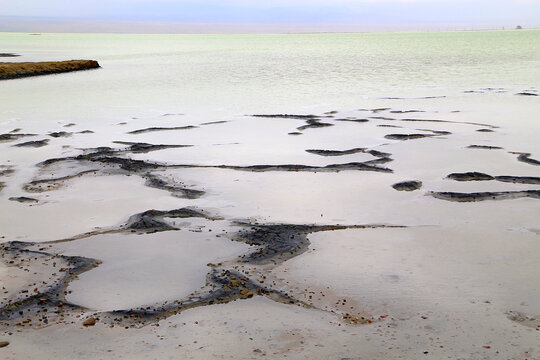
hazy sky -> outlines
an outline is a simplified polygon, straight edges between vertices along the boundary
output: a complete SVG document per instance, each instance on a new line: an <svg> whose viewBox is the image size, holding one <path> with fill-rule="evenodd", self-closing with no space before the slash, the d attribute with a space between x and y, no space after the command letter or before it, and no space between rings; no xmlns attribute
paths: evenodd
<svg viewBox="0 0 540 360"><path fill-rule="evenodd" d="M472 25L479 27L514 27L519 24L529 27L540 27L540 0L326 0L191 0L93 0L89 1L69 0L0 0L0 31L25 31L38 24L45 24L46 28L61 31L79 26L82 31L97 31L108 28L101 24L116 24L120 21L126 22L169 23L218 23L239 26L243 24L309 24L311 30L324 30L323 24L344 24L368 27L396 25L414 25L418 28L429 29L439 25L461 26ZM79 25L72 19L87 19L86 23L80 20ZM19 19L21 15L27 19Z"/></svg>
<svg viewBox="0 0 540 360"><path fill-rule="evenodd" d="M176 0L95 0L89 1L67 0L0 0L0 16L27 16L96 18L106 20L114 19L142 21L216 22L251 23L356 23L360 22L373 24L410 23L461 23L482 22L487 23L540 21L540 0L326 0L203 0L192 1Z"/></svg>

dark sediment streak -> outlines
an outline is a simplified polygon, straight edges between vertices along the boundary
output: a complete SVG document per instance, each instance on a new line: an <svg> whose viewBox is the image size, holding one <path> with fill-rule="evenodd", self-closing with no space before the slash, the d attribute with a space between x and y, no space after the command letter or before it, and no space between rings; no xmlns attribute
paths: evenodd
<svg viewBox="0 0 540 360"><path fill-rule="evenodd" d="M507 176L509 175L501 176L492 176L487 174L476 172L467 172L465 173L453 173L448 175L447 178L458 181L489 181L494 180L502 182L510 183L531 184L540 184L540 177L520 176Z"/></svg>
<svg viewBox="0 0 540 360"><path fill-rule="evenodd" d="M342 150L327 150L311 149L305 150L306 152L322 156L337 156L348 155L357 153L362 152L366 152L366 148L352 148L354 149Z"/></svg>
<svg viewBox="0 0 540 360"><path fill-rule="evenodd" d="M24 137L36 136L36 134L22 134L14 133L10 132L12 133L0 134L0 142L7 142L17 140Z"/></svg>
<svg viewBox="0 0 540 360"><path fill-rule="evenodd" d="M469 193L447 192L434 192L428 193L436 198L449 201L460 202L474 202L488 200L496 200L515 199L519 198L528 197L536 199L540 199L540 190L527 190L523 191L516 191L494 192L481 192Z"/></svg>
<svg viewBox="0 0 540 360"><path fill-rule="evenodd" d="M61 137L68 137L72 135L74 133L70 132L61 131L59 132L55 132L49 133L49 136L56 138Z"/></svg>
<svg viewBox="0 0 540 360"><path fill-rule="evenodd" d="M137 134L150 132L163 131L185 130L194 129L194 128L198 128L197 126L189 125L188 126L172 127L153 127L142 129L134 130L127 133L130 134Z"/></svg>
<svg viewBox="0 0 540 360"><path fill-rule="evenodd" d="M37 203L40 201L38 200L33 198L25 197L10 197L9 200L12 201L16 201L22 203Z"/></svg>
<svg viewBox="0 0 540 360"><path fill-rule="evenodd" d="M480 149L493 150L504 149L501 147L495 146L477 145L470 145L466 147L470 149Z"/></svg>
<svg viewBox="0 0 540 360"><path fill-rule="evenodd" d="M47 139L42 139L44 140L31 141L20 143L14 145L12 146L21 147L30 147L37 148L42 147L48 145L49 140Z"/></svg>
<svg viewBox="0 0 540 360"><path fill-rule="evenodd" d="M419 134L390 134L383 136L387 139L396 140L400 140L402 141L416 139L424 138L433 136L435 135Z"/></svg>
<svg viewBox="0 0 540 360"><path fill-rule="evenodd" d="M490 175L478 172L468 172L464 173L453 173L448 175L447 178L458 181L485 181L494 180L494 177Z"/></svg>
<svg viewBox="0 0 540 360"><path fill-rule="evenodd" d="M124 145L128 145L128 149L116 151L119 152L124 151L134 153L147 153L153 151L161 150L165 149L178 148L191 147L194 145L175 145L153 144L135 142L115 141L113 143Z"/></svg>
<svg viewBox="0 0 540 360"><path fill-rule="evenodd" d="M532 165L540 166L540 161L530 158L531 154L529 153L513 153L515 154L519 154L518 159L518 161L522 162Z"/></svg>

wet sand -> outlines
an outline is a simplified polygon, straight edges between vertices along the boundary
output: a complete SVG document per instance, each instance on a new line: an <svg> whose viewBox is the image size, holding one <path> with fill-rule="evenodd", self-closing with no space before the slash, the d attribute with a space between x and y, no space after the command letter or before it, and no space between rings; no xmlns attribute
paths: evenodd
<svg viewBox="0 0 540 360"><path fill-rule="evenodd" d="M7 360L32 357L57 358L302 358L318 359L477 358L533 359L539 355L540 308L538 303L540 180L538 147L510 135L507 125L476 120L477 113L446 109L443 98L430 96L410 103L401 99L380 99L378 107L305 113L249 114L203 122L187 115L165 113L150 120L133 119L119 124L66 123L54 128L33 127L23 123L19 129L3 128L0 140L1 259L0 340L10 342L0 350ZM428 102L422 108L417 102L438 100L439 108ZM498 92L491 96L516 96Z"/></svg>

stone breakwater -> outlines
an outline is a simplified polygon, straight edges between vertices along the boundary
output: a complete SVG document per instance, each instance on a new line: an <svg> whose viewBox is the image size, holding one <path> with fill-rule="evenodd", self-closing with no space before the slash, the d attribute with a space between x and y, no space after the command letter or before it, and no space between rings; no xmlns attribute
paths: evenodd
<svg viewBox="0 0 540 360"><path fill-rule="evenodd" d="M0 62L0 80L13 79L32 76L46 75L51 74L84 70L95 69L100 67L99 63L94 60L71 60L67 61L45 62L16 62L18 63L10 62Z"/></svg>

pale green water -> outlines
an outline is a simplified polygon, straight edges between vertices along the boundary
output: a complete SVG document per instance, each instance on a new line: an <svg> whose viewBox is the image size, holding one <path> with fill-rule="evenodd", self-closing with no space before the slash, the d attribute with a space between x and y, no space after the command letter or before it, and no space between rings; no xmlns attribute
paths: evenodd
<svg viewBox="0 0 540 360"><path fill-rule="evenodd" d="M404 97L442 95L459 95L462 91L487 87L502 87L514 92L540 85L540 31L481 31L475 32L357 34L271 35L156 35L44 34L39 36L17 33L0 33L0 51L20 53L24 55L9 61L61 60L77 58L97 59L103 68L98 71L4 82L0 83L0 113L1 117L33 115L27 105L27 96L32 96L32 102L45 101L47 105L39 111L40 115L56 119L60 106L64 115L79 117L85 115L106 116L118 111L118 106L139 113L152 109L159 112L177 111L189 114L215 112L233 114L267 111L293 111L304 109L335 107L339 109L357 107L364 99L393 96Z"/></svg>

